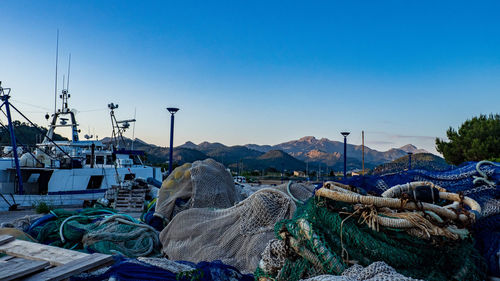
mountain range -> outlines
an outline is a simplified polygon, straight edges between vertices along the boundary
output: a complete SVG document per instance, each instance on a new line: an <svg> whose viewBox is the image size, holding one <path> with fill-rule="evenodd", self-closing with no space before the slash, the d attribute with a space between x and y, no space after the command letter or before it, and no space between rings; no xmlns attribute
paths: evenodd
<svg viewBox="0 0 500 281"><path fill-rule="evenodd" d="M343 142L329 140L325 138L317 139L311 136L301 138L275 145L260 145L252 144L229 146L219 143L203 142L197 145L192 142L187 142L175 148L173 157L175 163L180 164L201 160L211 157L232 169L255 170L275 169L279 171L284 169L289 171L309 169L311 171L320 169L324 171L332 170L339 171L343 170ZM371 169L377 166L373 173L384 173L404 169L408 159L407 152L415 153L414 168L420 168L418 165L439 169L443 169L447 167L444 159L428 153L424 150L409 144L398 148L394 148L384 152L371 149L365 146L365 168ZM143 150L149 163L156 164L166 163L168 160L169 148L150 144L137 138L133 142L134 149ZM30 146L35 145L37 136L42 136L46 131L44 127L37 128L17 121L13 121L18 142ZM360 169L362 165L362 146L347 144L347 164L348 170ZM7 146L10 142L9 133L3 128L0 132L1 143ZM132 139L125 139L125 147L130 148L132 143ZM111 143L111 138L103 138L102 143ZM60 140L66 139L56 134L53 139ZM422 155L419 159L416 155Z"/></svg>
<svg viewBox="0 0 500 281"><path fill-rule="evenodd" d="M334 168L338 168L339 164L343 165L343 152L344 146L343 142L334 141L324 138L318 139L312 136L306 136L298 140L294 140L275 145L274 146L249 144L244 146L258 151L265 152L272 150L281 150L302 161L311 163L322 164ZM365 167L373 167L383 163L387 163L406 155L410 152L415 153L429 153L426 151L418 148L413 145L409 144L398 148L394 148L384 152L371 149L366 146L364 147ZM356 167L361 168L362 162L362 155L363 147L360 145L347 144L346 148L346 152L348 160L347 162Z"/></svg>
<svg viewBox="0 0 500 281"><path fill-rule="evenodd" d="M330 170L341 171L343 167L343 142L329 140L325 138L318 139L311 136L301 138L275 145L260 145L252 144L229 146L216 142L204 142L197 144L189 141L179 146L175 147L173 156L175 163L180 164L208 158L212 158L222 163L231 169L258 170L271 169L280 170L284 169L289 171L298 170L306 170L306 166L309 170ZM405 156L410 152L415 154L428 152L409 144L399 148L394 148L384 152L378 151L365 146L364 150L365 156L365 168L370 169L382 164L387 163ZM134 148L146 151L148 163L165 163L168 159L168 148L149 144L136 138ZM347 144L347 164L348 170L362 169L362 145ZM128 146L133 141L127 139ZM103 142L110 141L104 138Z"/></svg>

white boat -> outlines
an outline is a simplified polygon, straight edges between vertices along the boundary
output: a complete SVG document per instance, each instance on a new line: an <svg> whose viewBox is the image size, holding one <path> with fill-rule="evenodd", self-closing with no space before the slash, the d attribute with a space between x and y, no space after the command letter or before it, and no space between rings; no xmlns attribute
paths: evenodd
<svg viewBox="0 0 500 281"><path fill-rule="evenodd" d="M111 104L107 107L111 108L111 118L113 125L113 143L106 145L98 140L80 140L78 126L74 112L68 108L68 100L70 96L66 90L62 91L62 108L53 114L49 129L42 142L36 145L35 151L25 151L16 161L17 152L8 147L4 148L4 152L11 152L11 157L0 157L0 211L17 208L30 207L41 202L56 206L73 205L82 205L84 200L92 201L102 197L107 189L114 185L119 185L126 180L137 178L152 178L158 181L162 180L161 168L144 165L140 157L144 152L133 150L127 150L120 146L120 139L123 140L122 133L127 128L129 123L136 120L115 121L114 113L115 105ZM72 133L72 139L67 141L53 141L54 131L60 127L71 127ZM5 97L3 90L0 85L0 96ZM18 168L15 162L19 162ZM51 117L46 115L47 120Z"/></svg>

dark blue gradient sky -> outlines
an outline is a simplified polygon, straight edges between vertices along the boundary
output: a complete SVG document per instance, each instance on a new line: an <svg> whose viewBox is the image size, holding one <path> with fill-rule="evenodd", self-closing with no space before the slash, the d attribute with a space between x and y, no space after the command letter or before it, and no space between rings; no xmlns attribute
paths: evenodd
<svg viewBox="0 0 500 281"><path fill-rule="evenodd" d="M448 126L456 127L474 115L500 112L500 5L498 1L300 1L227 1L214 3L206 1L9 1L0 1L0 79L5 87L13 87L13 100L40 124L45 125L43 115L53 109L55 49L56 30L60 29L60 86L67 67L68 53L72 54L71 84L72 106L78 109L82 132L94 132L103 138L111 132L106 105L110 102L120 103L119 117L130 118L137 111L136 137L163 146L168 144L168 116L164 108L173 105L181 107L176 120L176 146L184 142L218 141L229 145L250 143L275 144L308 135L341 140L340 130L352 130L351 143L361 144L361 130L365 130L367 146L381 150L412 143L435 153L434 137L444 137Z"/></svg>

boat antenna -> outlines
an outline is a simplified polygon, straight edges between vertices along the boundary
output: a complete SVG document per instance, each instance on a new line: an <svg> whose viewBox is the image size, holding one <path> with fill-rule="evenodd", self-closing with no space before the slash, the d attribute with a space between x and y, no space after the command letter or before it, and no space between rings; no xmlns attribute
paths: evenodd
<svg viewBox="0 0 500 281"><path fill-rule="evenodd" d="M57 33L56 48L56 57L55 74L55 87L54 104L54 114L56 113L57 95L57 89L58 65L58 52L59 34L59 29L57 29Z"/></svg>
<svg viewBox="0 0 500 281"><path fill-rule="evenodd" d="M68 74L66 90L67 91L69 92L69 87L70 75L71 59L71 52L69 55L68 70Z"/></svg>

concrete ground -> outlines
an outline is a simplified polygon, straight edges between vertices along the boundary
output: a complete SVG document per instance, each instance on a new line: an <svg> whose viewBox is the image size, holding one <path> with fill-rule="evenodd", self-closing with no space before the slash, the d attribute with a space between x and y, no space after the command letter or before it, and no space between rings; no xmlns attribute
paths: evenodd
<svg viewBox="0 0 500 281"><path fill-rule="evenodd" d="M15 220L16 219L24 217L28 215L36 215L36 213L34 209L30 210L14 211L6 211L0 212L0 224L6 222L11 222Z"/></svg>

